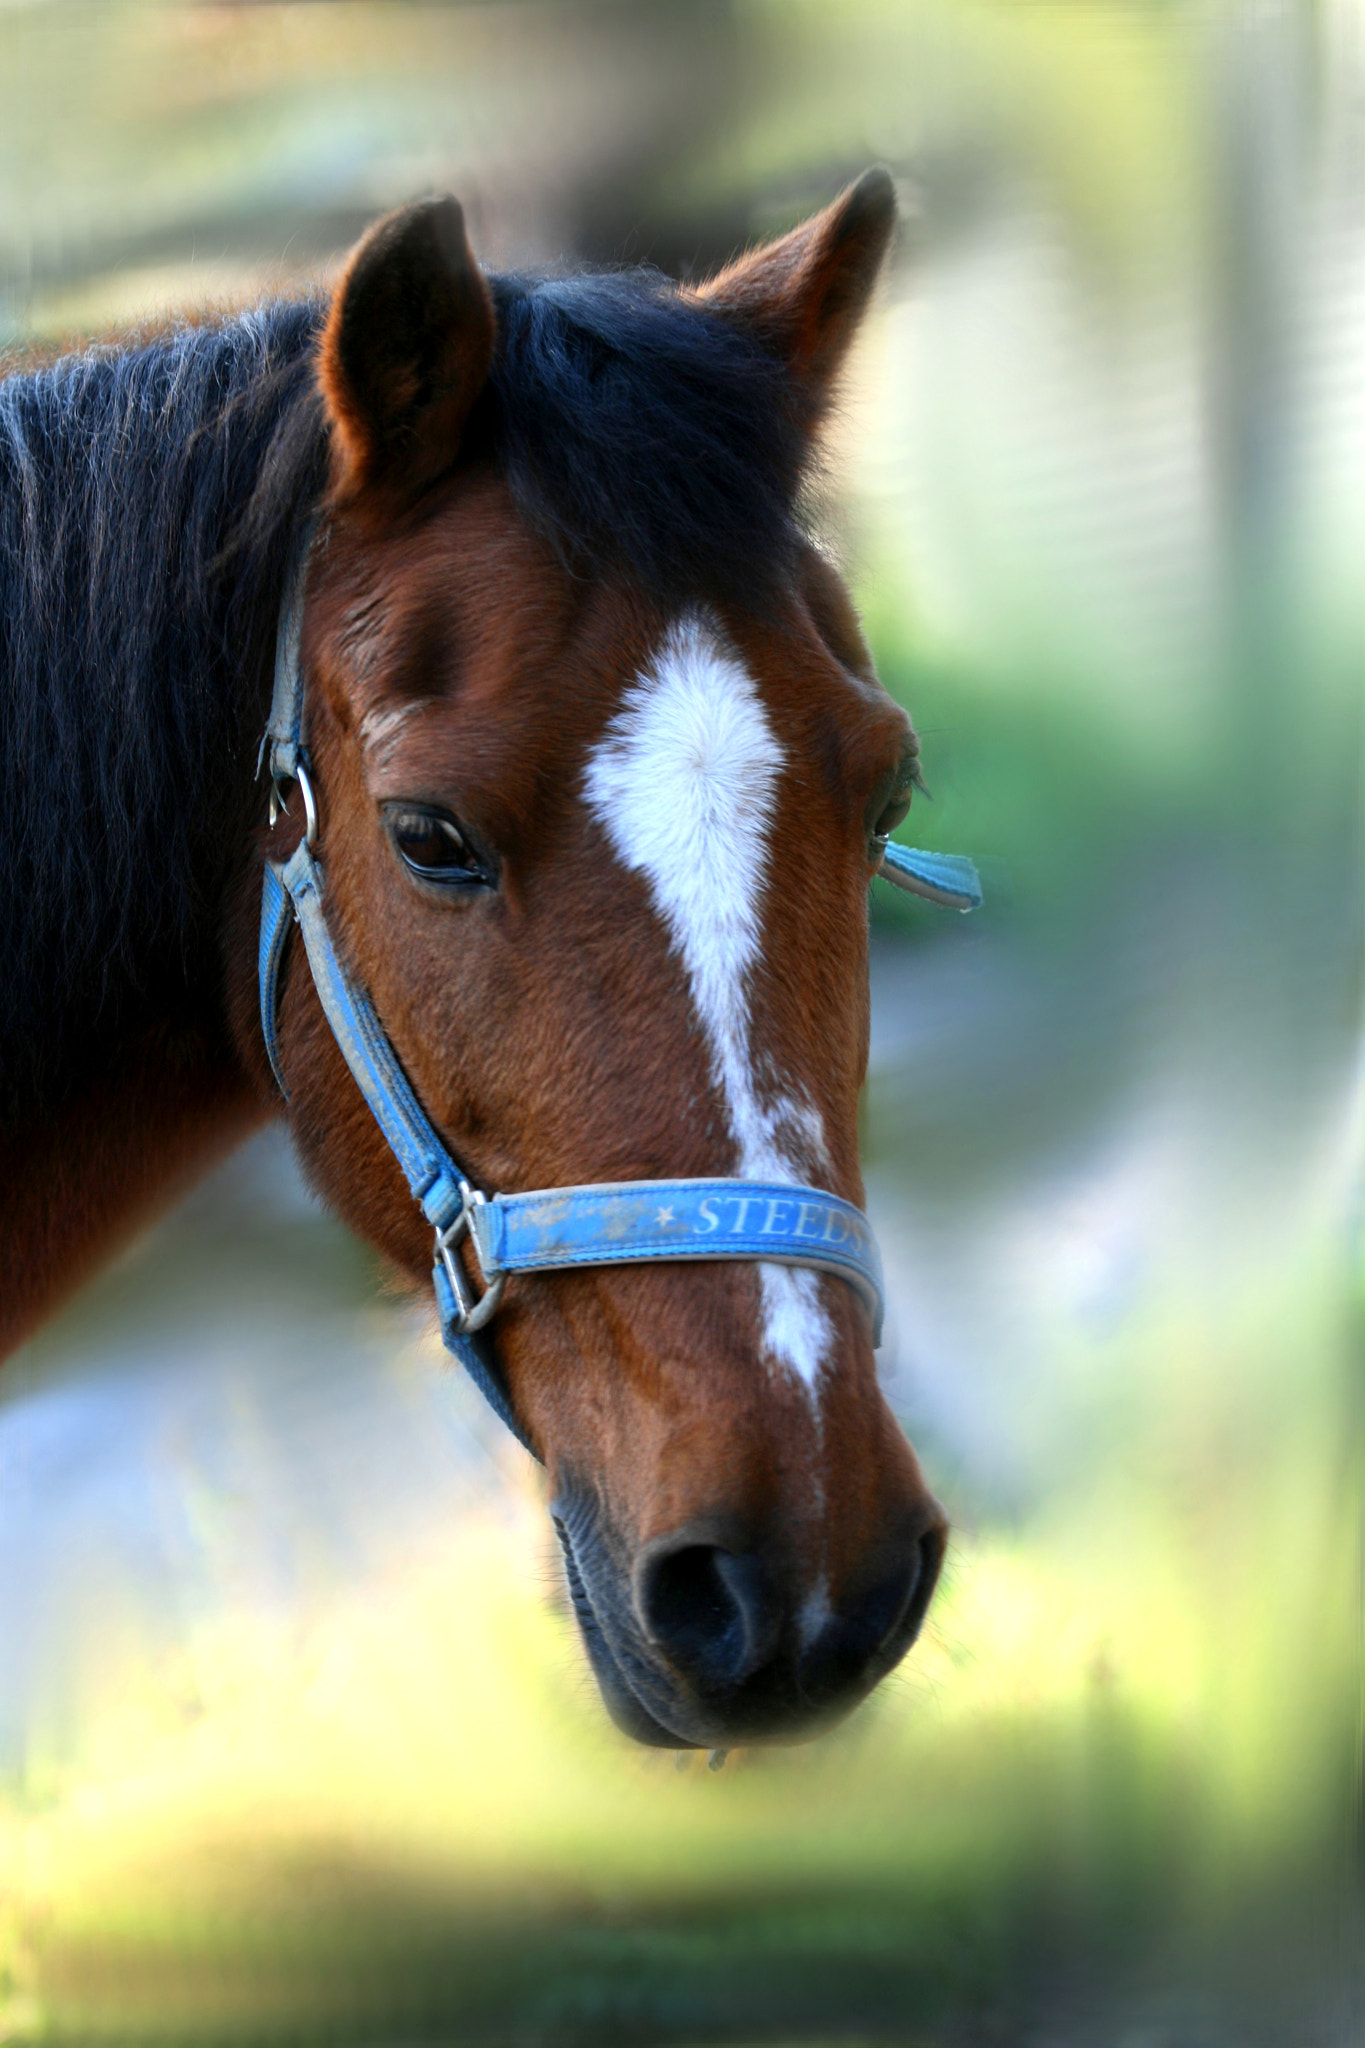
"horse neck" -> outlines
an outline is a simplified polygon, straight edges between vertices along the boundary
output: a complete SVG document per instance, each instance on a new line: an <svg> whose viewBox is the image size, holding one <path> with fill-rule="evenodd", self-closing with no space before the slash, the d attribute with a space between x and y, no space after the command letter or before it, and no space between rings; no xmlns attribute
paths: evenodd
<svg viewBox="0 0 1365 2048"><path fill-rule="evenodd" d="M319 486L325 448L312 388L311 351L320 309L288 304L122 349L103 350L0 381L0 830L0 960L0 1189L0 1223L12 1336L23 1333L70 1279L259 1113L232 1049L222 990L233 884L249 861L257 742L265 721L274 628L292 536Z"/></svg>

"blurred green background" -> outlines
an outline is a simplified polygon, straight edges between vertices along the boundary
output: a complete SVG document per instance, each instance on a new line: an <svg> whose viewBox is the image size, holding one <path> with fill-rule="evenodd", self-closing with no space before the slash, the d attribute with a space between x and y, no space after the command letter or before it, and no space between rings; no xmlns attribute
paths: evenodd
<svg viewBox="0 0 1365 2048"><path fill-rule="evenodd" d="M645 260L694 276L820 204L873 159L899 179L905 230L831 440L820 518L860 597L884 678L921 727L930 789L906 836L979 856L989 905L969 921L879 900L865 1150L894 1305L886 1384L956 1525L947 1579L914 1656L845 1729L806 1750L735 1755L721 1772L628 1748L607 1729L562 1604L535 1480L356 1246L310 1202L278 1137L251 1145L82 1298L0 1378L0 2042L976 2043L1171 2048L1365 2041L1360 1809L1360 742L1365 434L1365 22L1345 3L1102 6L1082 0L654 0L654 4L0 4L0 351L326 276L375 213L433 188L457 191L488 263Z"/></svg>

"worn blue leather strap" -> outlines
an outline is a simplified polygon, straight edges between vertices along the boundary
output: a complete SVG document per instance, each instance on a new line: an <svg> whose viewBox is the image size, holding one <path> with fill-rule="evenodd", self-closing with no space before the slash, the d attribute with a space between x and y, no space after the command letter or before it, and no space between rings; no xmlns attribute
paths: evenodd
<svg viewBox="0 0 1365 2048"><path fill-rule="evenodd" d="M884 879L896 887L941 905L966 912L980 907L983 897L979 876L973 862L966 857L910 848L889 840L884 846L877 872Z"/></svg>
<svg viewBox="0 0 1365 2048"><path fill-rule="evenodd" d="M273 1074L283 1096L288 1100L289 1093L281 1067L278 1037L278 986L290 928L294 917L293 906L275 865L267 861L264 872L260 931L258 946L258 978L262 1035Z"/></svg>
<svg viewBox="0 0 1365 2048"><path fill-rule="evenodd" d="M637 1261L758 1260L812 1267L841 1275L859 1292L870 1310L875 1342L880 1342L883 1298L880 1259L866 1216L853 1205L829 1193L807 1187L729 1178L702 1178L596 1184L500 1196L471 1206L470 1223L483 1274L562 1270L576 1266Z"/></svg>
<svg viewBox="0 0 1365 2048"><path fill-rule="evenodd" d="M458 1327L460 1311L444 1266L438 1261L433 1268L433 1284L443 1342L447 1350L464 1368L491 1408L511 1433L533 1457L538 1455L517 1417L490 1338L484 1333L467 1334Z"/></svg>
<svg viewBox="0 0 1365 2048"><path fill-rule="evenodd" d="M309 520L299 533L292 553L276 635L275 664L271 709L261 748L262 757L267 751L271 775L277 786L295 777L302 754L304 680L300 657L306 571L317 529L317 520Z"/></svg>
<svg viewBox="0 0 1365 2048"><path fill-rule="evenodd" d="M436 1229L448 1229L463 1208L462 1179L416 1097L366 994L349 976L335 951L322 909L322 874L305 842L301 843L285 866L274 871L292 903L300 925L315 986L337 1043L425 1215Z"/></svg>
<svg viewBox="0 0 1365 2048"><path fill-rule="evenodd" d="M274 1071L284 1093L288 1094L279 1060L277 1020L278 976L290 927L297 917L316 988L340 1050L426 1215L438 1231L450 1228L463 1204L462 1177L426 1118L364 992L355 984L336 955L321 909L322 875L307 846L302 842L287 864L266 863L263 891L260 972L262 1029ZM517 1418L489 1340L460 1330L461 1309L440 1258L433 1266L433 1283L445 1348L464 1366L495 1413L527 1450L534 1450Z"/></svg>

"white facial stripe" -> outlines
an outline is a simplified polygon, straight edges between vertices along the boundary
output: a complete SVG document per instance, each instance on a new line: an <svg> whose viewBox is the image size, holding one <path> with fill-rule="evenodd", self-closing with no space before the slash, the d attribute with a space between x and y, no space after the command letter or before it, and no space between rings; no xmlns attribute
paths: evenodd
<svg viewBox="0 0 1365 2048"><path fill-rule="evenodd" d="M798 1617L799 1640L803 1649L807 1649L817 1639L833 1616L833 1609L830 1602L827 1576L822 1570L801 1606Z"/></svg>
<svg viewBox="0 0 1365 2048"><path fill-rule="evenodd" d="M827 1280L815 1270L763 1263L758 1268L761 1282L766 1350L789 1367L814 1396L820 1371L834 1342L834 1329L820 1295Z"/></svg>
<svg viewBox="0 0 1365 2048"><path fill-rule="evenodd" d="M623 865L648 877L653 900L684 963L738 1151L737 1172L744 1177L797 1184L827 1164L823 1127L813 1103L788 1094L760 1101L749 1040L748 986L762 947L761 903L768 869L768 833L785 758L751 676L713 623L692 612L671 627L653 661L632 687L587 766L586 798ZM821 1299L822 1277L811 1270L764 1264L760 1269L766 1348L813 1392L835 1332Z"/></svg>

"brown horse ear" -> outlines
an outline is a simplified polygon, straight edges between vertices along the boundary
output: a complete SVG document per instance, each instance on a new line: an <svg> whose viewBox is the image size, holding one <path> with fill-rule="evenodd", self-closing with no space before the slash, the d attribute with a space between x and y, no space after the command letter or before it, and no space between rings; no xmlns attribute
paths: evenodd
<svg viewBox="0 0 1365 2048"><path fill-rule="evenodd" d="M489 290L469 248L460 205L447 197L407 208L383 218L360 242L335 293L320 345L320 382L334 432L336 497L346 500L377 484L412 497L453 463L471 407L486 381L494 345L495 321Z"/></svg>
<svg viewBox="0 0 1365 2048"><path fill-rule="evenodd" d="M894 231L897 210L893 182L886 169L872 168L824 210L776 242L745 255L699 289L707 305L746 324L764 346L783 357L817 418L828 402L835 379L869 301Z"/></svg>

